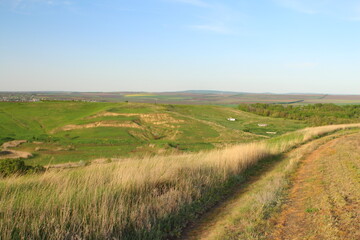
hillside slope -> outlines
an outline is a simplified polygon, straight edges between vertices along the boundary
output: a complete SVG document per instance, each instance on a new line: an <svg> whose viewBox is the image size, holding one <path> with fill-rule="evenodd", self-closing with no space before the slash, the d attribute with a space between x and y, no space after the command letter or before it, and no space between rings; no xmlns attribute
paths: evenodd
<svg viewBox="0 0 360 240"><path fill-rule="evenodd" d="M283 134L306 126L302 122L263 117L230 108L214 106L167 105L134 103L98 103L76 102L39 102L35 103L0 103L0 133L2 143L11 140L25 140L29 141L16 149L33 153L34 158L27 160L29 163L50 164L87 160L125 157L133 155L154 154L159 154L171 152L197 151L219 147L227 145L267 138ZM227 121L229 117L236 118L235 122ZM267 124L259 128L258 124ZM266 132L276 132L275 135Z"/></svg>

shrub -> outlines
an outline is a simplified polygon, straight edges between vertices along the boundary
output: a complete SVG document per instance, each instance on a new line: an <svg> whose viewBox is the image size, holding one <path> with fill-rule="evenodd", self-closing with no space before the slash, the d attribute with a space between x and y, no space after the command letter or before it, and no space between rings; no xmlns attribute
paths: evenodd
<svg viewBox="0 0 360 240"><path fill-rule="evenodd" d="M5 176L16 173L21 174L27 171L28 170L28 166L26 166L24 161L19 159L5 159L7 160L0 161L0 175Z"/></svg>
<svg viewBox="0 0 360 240"><path fill-rule="evenodd" d="M42 172L46 169L45 168L41 166L30 166L26 165L24 161L20 159L6 159L0 161L0 176L1 176L5 177L13 174L17 174L34 173Z"/></svg>
<svg viewBox="0 0 360 240"><path fill-rule="evenodd" d="M6 142L16 140L12 137L3 137L5 138L1 138L2 143L3 142Z"/></svg>

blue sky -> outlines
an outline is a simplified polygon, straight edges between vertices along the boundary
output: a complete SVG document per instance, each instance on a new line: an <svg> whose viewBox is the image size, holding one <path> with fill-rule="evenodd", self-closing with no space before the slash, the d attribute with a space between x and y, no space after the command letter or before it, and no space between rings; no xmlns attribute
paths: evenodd
<svg viewBox="0 0 360 240"><path fill-rule="evenodd" d="M355 94L360 94L360 0L256 0L117 0L0 0L0 91L60 90L73 91L173 91L195 89L206 89L251 92L271 92L278 93L305 92Z"/></svg>

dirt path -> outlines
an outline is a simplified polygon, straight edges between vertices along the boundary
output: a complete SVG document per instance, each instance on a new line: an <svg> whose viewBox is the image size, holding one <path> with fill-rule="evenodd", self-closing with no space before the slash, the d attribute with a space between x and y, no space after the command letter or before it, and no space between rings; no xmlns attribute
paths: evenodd
<svg viewBox="0 0 360 240"><path fill-rule="evenodd" d="M360 239L360 134L342 137L331 141L322 146L305 159L302 165L293 180L293 186L290 191L287 202L284 206L280 216L275 220L276 224L273 233L269 235L266 239L292 240L319 239L325 239L329 240L336 239L356 240Z"/></svg>
<svg viewBox="0 0 360 240"><path fill-rule="evenodd" d="M275 161L273 162L261 167L253 176L250 176L246 183L239 185L229 198L228 198L209 211L191 226L187 228L181 238L182 240L215 239L238 239L234 237L225 238L225 235L229 235L228 232L236 228L236 231L248 226L248 222L240 223L243 220L238 221L239 218L251 218L253 214L252 210L248 210L254 206L254 201L257 201L260 195L266 194L266 188L274 183L273 180L277 178L278 173L282 174L283 170L287 166L287 162L281 161ZM298 149L294 150L283 157L289 158L300 155L297 152L310 152L318 146L324 140L318 140L304 145Z"/></svg>
<svg viewBox="0 0 360 240"><path fill-rule="evenodd" d="M292 239L360 239L359 232L360 227L359 223L360 215L359 209L360 191L360 134L351 135L343 137L345 133L339 133L332 136L325 137L312 141L297 148L283 156L284 160L275 162L259 171L258 175L251 177L246 183L241 185L227 200L220 203L208 212L192 225L186 229L181 239L207 239ZM285 176L295 170L299 162L303 163L297 172L288 202L277 219L264 217L264 203L270 198L277 199L279 198L270 194L277 194L274 190L279 183L280 192L286 184L283 180L287 181ZM308 198L318 194L321 190L329 194L322 194L321 206L316 206L318 199L309 202ZM319 216L325 221L331 221L320 225L310 216ZM336 205L334 199L343 199L341 208ZM311 163L318 162L317 158L322 160L317 169ZM337 154L333 156L334 160L322 157L326 155ZM316 234L312 236L308 233L326 232L326 235ZM339 217L338 211L343 211L342 222ZM333 177L338 180L336 184L332 181ZM326 178L317 179L323 174ZM325 207L324 202L332 203ZM325 173L331 170L331 175ZM352 154L351 158L345 154ZM335 136L340 138L333 140ZM345 184L347 188L342 188Z"/></svg>
<svg viewBox="0 0 360 240"><path fill-rule="evenodd" d="M1 146L3 150L7 150L8 148L12 148L17 147L22 144L28 142L25 140L14 140L12 141L11 141L3 143L3 145Z"/></svg>
<svg viewBox="0 0 360 240"><path fill-rule="evenodd" d="M217 236L220 231L216 230L221 228L226 227L228 220L227 216L231 215L233 210L237 208L242 204L240 200L243 194L249 191L250 185L257 180L252 178L248 183L244 184L237 189L230 198L220 203L210 211L204 214L201 219L187 229L181 238L181 240L197 240L218 239Z"/></svg>

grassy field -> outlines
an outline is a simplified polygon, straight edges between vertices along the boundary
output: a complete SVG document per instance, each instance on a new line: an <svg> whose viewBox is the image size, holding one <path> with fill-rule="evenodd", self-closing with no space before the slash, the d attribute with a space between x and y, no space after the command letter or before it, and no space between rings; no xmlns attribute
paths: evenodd
<svg viewBox="0 0 360 240"><path fill-rule="evenodd" d="M84 162L101 159L107 160L146 155L164 155L172 153L195 152L217 148L235 144L274 137L292 131L305 127L304 122L270 118L247 113L231 108L218 106L150 104L140 103L99 103L77 102L46 102L24 103L9 103L1 102L0 107L0 144L12 140L27 140L28 142L19 146L16 150L33 153L33 157L26 160L27 164L39 164L43 165L73 162ZM237 118L235 122L227 121L229 117ZM260 123L267 124L267 127L258 127ZM275 136L266 132L276 132Z"/></svg>
<svg viewBox="0 0 360 240"><path fill-rule="evenodd" d="M104 164L93 164L89 166L75 169L49 170L43 174L8 177L0 181L0 194L1 198L0 207L1 216L0 221L0 230L1 238L8 239L72 239L76 238L85 239L163 239L179 235L184 226L223 198L232 186L241 182L246 178L246 171L250 167L274 157L319 136L338 130L353 127L360 127L359 124L312 128L301 130L268 140L229 147L223 149L197 153L127 160Z"/></svg>

